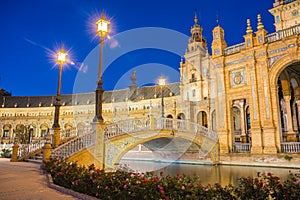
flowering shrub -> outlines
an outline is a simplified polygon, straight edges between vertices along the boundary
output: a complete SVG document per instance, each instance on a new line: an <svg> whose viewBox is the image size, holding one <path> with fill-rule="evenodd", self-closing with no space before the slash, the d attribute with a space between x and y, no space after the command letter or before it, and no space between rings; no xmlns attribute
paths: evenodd
<svg viewBox="0 0 300 200"><path fill-rule="evenodd" d="M270 173L266 174L259 174L257 178L246 177L239 178L239 183L235 186L229 185L223 188L219 183L204 185L200 183L199 177L195 176L179 175L173 177L169 176L165 176L162 171L159 175L150 172L146 173L137 173L127 170L122 169L115 172L106 172L96 169L94 165L90 165L88 169L75 162L66 162L54 159L45 164L45 168L51 175L55 184L105 200L118 199L128 199L132 200L137 199L159 199L166 200L213 199L217 200L222 199L236 200L261 199L299 199L300 193L300 179L299 175L290 174L286 181L281 182L279 177L274 176Z"/></svg>

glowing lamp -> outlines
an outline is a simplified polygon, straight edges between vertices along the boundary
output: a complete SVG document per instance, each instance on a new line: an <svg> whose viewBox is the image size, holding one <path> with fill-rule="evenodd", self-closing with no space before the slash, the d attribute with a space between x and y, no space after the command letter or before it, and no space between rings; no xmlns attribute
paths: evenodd
<svg viewBox="0 0 300 200"><path fill-rule="evenodd" d="M163 86L167 85L166 84L166 79L162 77L161 76L158 80L158 85Z"/></svg>
<svg viewBox="0 0 300 200"><path fill-rule="evenodd" d="M101 17L96 23L97 34L102 38L104 38L109 32L109 28L110 22L107 20L106 19L104 15L104 12L102 11Z"/></svg>
<svg viewBox="0 0 300 200"><path fill-rule="evenodd" d="M68 53L67 55L67 52L64 51L64 47L62 47L62 48L57 54L57 62L62 65L62 64L66 63Z"/></svg>

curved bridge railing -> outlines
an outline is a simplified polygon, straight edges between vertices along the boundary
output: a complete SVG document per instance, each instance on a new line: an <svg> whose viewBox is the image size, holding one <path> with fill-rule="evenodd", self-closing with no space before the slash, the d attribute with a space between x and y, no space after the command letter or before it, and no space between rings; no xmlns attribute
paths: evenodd
<svg viewBox="0 0 300 200"><path fill-rule="evenodd" d="M65 159L86 148L93 146L95 143L95 130L92 131L82 136L79 136L59 146L51 151L51 158L54 158Z"/></svg>
<svg viewBox="0 0 300 200"><path fill-rule="evenodd" d="M140 118L136 119L129 119L120 121L116 123L105 126L104 131L105 138L106 140L114 137L136 132L152 130L167 130L174 131L191 132L195 134L200 134L214 141L218 141L218 136L216 132L207 129L207 128L196 123L190 122L186 120L173 119L169 118L154 118L152 122L149 118Z"/></svg>

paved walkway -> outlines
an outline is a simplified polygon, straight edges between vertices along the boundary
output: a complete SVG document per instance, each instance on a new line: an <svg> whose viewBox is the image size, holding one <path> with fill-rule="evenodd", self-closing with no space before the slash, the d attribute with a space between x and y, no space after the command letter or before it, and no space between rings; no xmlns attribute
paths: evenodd
<svg viewBox="0 0 300 200"><path fill-rule="evenodd" d="M0 200L54 200L52 199L59 200L77 199L72 196L64 194L56 190L49 188L47 185L46 175L40 170L40 166L39 164L24 162L10 162L10 160L5 158L0 158Z"/></svg>

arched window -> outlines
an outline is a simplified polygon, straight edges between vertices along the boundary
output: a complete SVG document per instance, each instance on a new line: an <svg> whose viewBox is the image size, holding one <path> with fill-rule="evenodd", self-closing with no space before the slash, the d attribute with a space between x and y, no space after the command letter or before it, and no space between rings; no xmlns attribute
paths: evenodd
<svg viewBox="0 0 300 200"><path fill-rule="evenodd" d="M200 111L197 116L197 120L198 124L207 128L208 126L208 124L207 115L205 111Z"/></svg>
<svg viewBox="0 0 300 200"><path fill-rule="evenodd" d="M177 119L179 119L184 120L185 118L185 117L184 113L179 113L177 117Z"/></svg>

